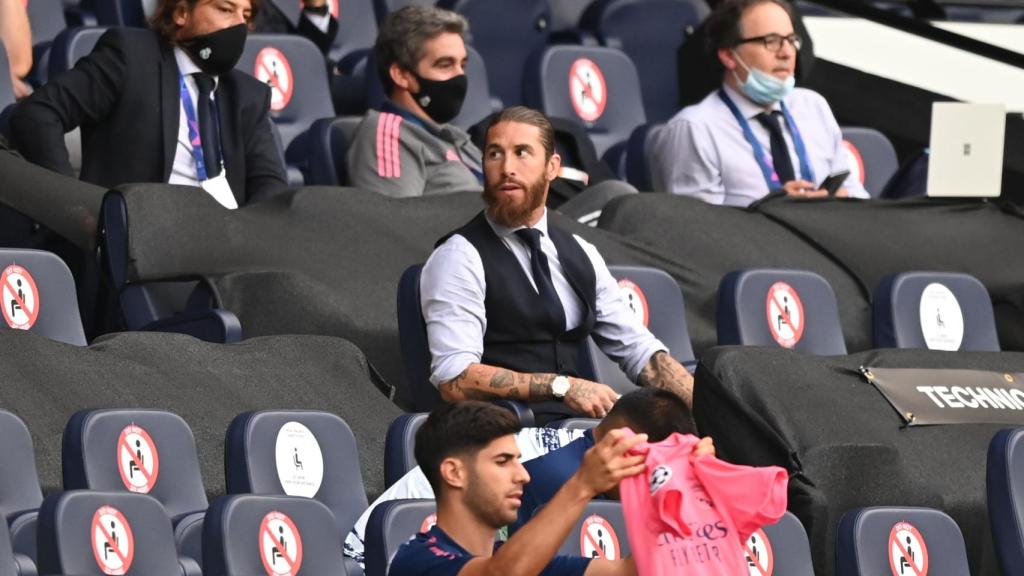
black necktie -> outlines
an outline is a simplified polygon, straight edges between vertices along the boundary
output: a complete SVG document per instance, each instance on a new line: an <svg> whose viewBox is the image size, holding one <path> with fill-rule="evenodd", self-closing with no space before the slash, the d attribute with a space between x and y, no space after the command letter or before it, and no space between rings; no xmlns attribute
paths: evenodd
<svg viewBox="0 0 1024 576"><path fill-rule="evenodd" d="M767 129L770 135L770 142L773 165L782 184L796 179L792 163L779 121L780 112L775 111L771 113L761 113L756 116L757 120Z"/></svg>
<svg viewBox="0 0 1024 576"><path fill-rule="evenodd" d="M215 85L214 77L205 73L196 73L192 75L198 87L197 110L200 135L205 166L208 178L212 178L220 174L219 133L215 120L216 117L213 110L214 103L211 98Z"/></svg>
<svg viewBox="0 0 1024 576"><path fill-rule="evenodd" d="M514 231L530 248L532 275L540 296L553 322L553 327L560 332L565 330L566 322L564 309L552 282L550 270L547 258L541 249L540 231L532 228L524 228Z"/></svg>

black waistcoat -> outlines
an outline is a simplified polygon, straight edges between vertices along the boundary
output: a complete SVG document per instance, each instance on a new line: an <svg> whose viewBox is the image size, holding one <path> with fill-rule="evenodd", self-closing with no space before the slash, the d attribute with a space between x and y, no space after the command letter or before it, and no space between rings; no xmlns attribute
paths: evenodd
<svg viewBox="0 0 1024 576"><path fill-rule="evenodd" d="M555 373L573 376L579 375L579 361L585 342L595 323L596 277L592 262L573 236L548 222L548 235L556 248L565 276L583 305L584 315L581 324L572 330L555 332L539 296L519 262L493 230L482 213L454 233L465 237L477 250L483 263L486 287L485 303L487 322L482 363L526 373Z"/></svg>

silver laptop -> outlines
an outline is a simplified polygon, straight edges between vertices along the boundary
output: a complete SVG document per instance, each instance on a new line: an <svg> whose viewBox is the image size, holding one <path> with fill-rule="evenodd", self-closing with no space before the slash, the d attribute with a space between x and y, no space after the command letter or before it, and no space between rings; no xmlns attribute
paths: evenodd
<svg viewBox="0 0 1024 576"><path fill-rule="evenodd" d="M1003 165L1006 113L1006 108L1002 105L933 102L927 184L927 196L932 197L996 197L1000 196Z"/></svg>

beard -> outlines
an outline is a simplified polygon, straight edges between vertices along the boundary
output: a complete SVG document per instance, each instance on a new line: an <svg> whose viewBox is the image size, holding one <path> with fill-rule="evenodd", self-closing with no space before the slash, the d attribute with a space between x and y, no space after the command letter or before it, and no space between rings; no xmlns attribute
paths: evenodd
<svg viewBox="0 0 1024 576"><path fill-rule="evenodd" d="M518 515L515 511L510 512L502 508L503 497L495 493L493 489L477 477L476 473L471 471L468 478L468 484L465 496L465 505L473 514L487 525L497 530L512 523L517 519Z"/></svg>
<svg viewBox="0 0 1024 576"><path fill-rule="evenodd" d="M544 203L548 185L546 178L542 175L536 180L528 184L516 179L502 179L495 183L486 183L483 194L483 198L487 206L487 212L489 217L498 224L508 228L514 228L527 225L531 215L536 210ZM499 194L500 187L507 183L512 183L518 185L525 191L521 199Z"/></svg>

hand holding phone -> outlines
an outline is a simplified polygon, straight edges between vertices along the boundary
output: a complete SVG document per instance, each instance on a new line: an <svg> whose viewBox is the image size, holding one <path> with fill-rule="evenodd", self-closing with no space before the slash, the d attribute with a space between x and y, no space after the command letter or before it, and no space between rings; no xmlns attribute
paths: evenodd
<svg viewBox="0 0 1024 576"><path fill-rule="evenodd" d="M830 196L834 196L850 174L850 170L844 170L830 175L822 182L818 188L826 190Z"/></svg>

